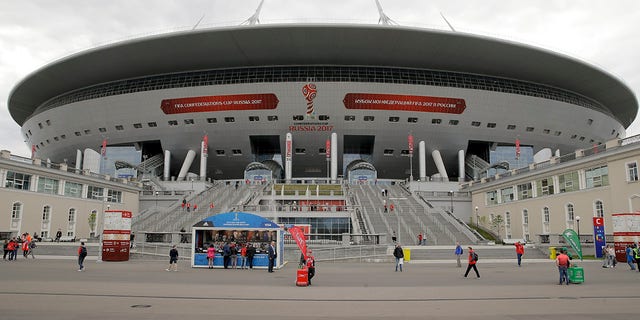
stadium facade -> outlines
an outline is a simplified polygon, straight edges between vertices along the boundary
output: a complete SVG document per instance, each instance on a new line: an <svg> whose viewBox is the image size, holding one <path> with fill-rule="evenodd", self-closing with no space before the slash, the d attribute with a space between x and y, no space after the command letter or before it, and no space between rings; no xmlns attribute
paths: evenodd
<svg viewBox="0 0 640 320"><path fill-rule="evenodd" d="M8 103L11 116L22 128L22 134L39 158L79 165L78 152L98 153L102 146L140 155L139 160L157 157L164 158L164 176L184 177L188 171L212 179L242 179L248 168L269 168L276 178L346 176L349 170L361 170L360 176L393 179L438 177L464 180L464 161L472 155L489 162L489 151L500 145L531 149L531 154L547 148L564 154L626 136L625 130L637 115L638 105L635 95L621 80L601 69L568 56L514 42L463 33L394 26L368 25L255 25L186 31L134 39L80 52L47 65L27 76L11 92Z"/></svg>

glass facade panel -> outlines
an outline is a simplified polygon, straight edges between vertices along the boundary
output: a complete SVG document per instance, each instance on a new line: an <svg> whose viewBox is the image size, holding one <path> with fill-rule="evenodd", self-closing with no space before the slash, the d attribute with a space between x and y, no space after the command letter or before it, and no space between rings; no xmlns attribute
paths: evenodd
<svg viewBox="0 0 640 320"><path fill-rule="evenodd" d="M559 191L560 193L576 191L579 190L579 180L578 171L573 171L575 172L571 172L564 174L558 176L559 180Z"/></svg>
<svg viewBox="0 0 640 320"><path fill-rule="evenodd" d="M517 186L518 192L518 199L521 200L532 198L532 185L530 182L528 183L521 184Z"/></svg>
<svg viewBox="0 0 640 320"><path fill-rule="evenodd" d="M554 190L553 179L550 177L539 180L537 180L536 185L537 192L537 196L550 195L554 194Z"/></svg>
<svg viewBox="0 0 640 320"><path fill-rule="evenodd" d="M49 178L45 177L39 177L38 180L37 188L37 192L41 193L52 194L58 194L58 192L59 180Z"/></svg>
<svg viewBox="0 0 640 320"><path fill-rule="evenodd" d="M65 196L80 198L82 197L82 189L83 185L78 183L68 182L69 181L65 182L64 193Z"/></svg>
<svg viewBox="0 0 640 320"><path fill-rule="evenodd" d="M514 201L514 196L513 187L507 187L509 188L504 188L500 190L501 194L501 199L502 203L506 203Z"/></svg>
<svg viewBox="0 0 640 320"><path fill-rule="evenodd" d="M5 185L6 188L11 188L23 190L30 190L30 183L31 175L9 171L8 170Z"/></svg>
<svg viewBox="0 0 640 320"><path fill-rule="evenodd" d="M604 166L602 166L585 170L586 188L594 188L604 186L609 186L608 175L608 168L605 164Z"/></svg>

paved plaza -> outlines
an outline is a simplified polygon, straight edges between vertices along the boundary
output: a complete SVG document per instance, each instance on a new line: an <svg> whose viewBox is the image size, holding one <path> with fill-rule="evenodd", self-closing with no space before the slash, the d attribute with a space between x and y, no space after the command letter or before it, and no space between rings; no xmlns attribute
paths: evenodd
<svg viewBox="0 0 640 320"><path fill-rule="evenodd" d="M188 318L231 319L440 319L539 319L543 318L582 319L631 319L637 317L637 307L640 303L640 272L632 272L622 263L615 269L603 269L598 261L583 262L586 281L581 284L558 286L557 269L552 261L525 261L519 269L513 260L479 262L480 279L462 277L464 269L456 268L454 263L406 263L404 272L394 272L394 265L389 263L318 263L316 276L311 287L295 287L296 265L291 263L272 274L262 270L191 269L186 261L180 261L179 272L167 272L165 261L97 262L93 259L86 262L86 271L78 273L75 260L49 258L0 263L0 300L0 319L184 319Z"/></svg>

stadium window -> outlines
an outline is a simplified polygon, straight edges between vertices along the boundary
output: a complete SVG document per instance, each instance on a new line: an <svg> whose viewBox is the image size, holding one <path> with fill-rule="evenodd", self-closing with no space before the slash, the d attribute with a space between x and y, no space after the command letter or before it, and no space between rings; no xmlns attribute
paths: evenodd
<svg viewBox="0 0 640 320"><path fill-rule="evenodd" d="M550 129L544 129L543 132L545 134L549 134L550 133Z"/></svg>
<svg viewBox="0 0 640 320"><path fill-rule="evenodd" d="M327 121L331 118L327 115L319 115L319 117L318 117L320 121Z"/></svg>
<svg viewBox="0 0 640 320"><path fill-rule="evenodd" d="M81 136L81 132L77 131L73 133L77 136Z"/></svg>
<svg viewBox="0 0 640 320"><path fill-rule="evenodd" d="M592 139L590 139L590 143L594 144L592 143L596 142Z"/></svg>
<svg viewBox="0 0 640 320"><path fill-rule="evenodd" d="M403 150L401 150L401 155L404 156L408 156L409 154L409 150L405 149Z"/></svg>
<svg viewBox="0 0 640 320"><path fill-rule="evenodd" d="M576 139L577 137L576 133L575 135L574 133L573 136L572 134L570 138L572 139Z"/></svg>
<svg viewBox="0 0 640 320"><path fill-rule="evenodd" d="M507 130L514 130L516 129L516 125L508 125L507 128Z"/></svg>
<svg viewBox="0 0 640 320"><path fill-rule="evenodd" d="M472 126L479 127L481 124L481 122L476 121L472 121L471 124Z"/></svg>
<svg viewBox="0 0 640 320"><path fill-rule="evenodd" d="M50 144L50 140L48 139L45 140L47 144Z"/></svg>
<svg viewBox="0 0 640 320"><path fill-rule="evenodd" d="M319 148L318 153L318 154L322 155L326 155L326 149L324 148Z"/></svg>
<svg viewBox="0 0 640 320"><path fill-rule="evenodd" d="M457 125L459 124L459 120L449 120L449 125Z"/></svg>
<svg viewBox="0 0 640 320"><path fill-rule="evenodd" d="M99 132L103 133L106 132L106 128L102 127L100 129L99 127Z"/></svg>
<svg viewBox="0 0 640 320"><path fill-rule="evenodd" d="M47 126L50 126L51 125L51 121L50 120L46 120L45 122Z"/></svg>
<svg viewBox="0 0 640 320"><path fill-rule="evenodd" d="M232 154L235 155L242 155L242 151L239 149L232 149Z"/></svg>
<svg viewBox="0 0 640 320"><path fill-rule="evenodd" d="M292 117L294 121L300 121L304 120L304 116L302 115L295 115Z"/></svg>
<svg viewBox="0 0 640 320"><path fill-rule="evenodd" d="M217 119L215 118L207 118L207 123L217 123Z"/></svg>
<svg viewBox="0 0 640 320"><path fill-rule="evenodd" d="M38 123L39 128L42 129L43 127L42 123Z"/></svg>
<svg viewBox="0 0 640 320"><path fill-rule="evenodd" d="M533 132L534 131L534 127L527 127L526 130L528 132Z"/></svg>
<svg viewBox="0 0 640 320"><path fill-rule="evenodd" d="M257 116L249 116L249 121L254 122L259 121L259 117Z"/></svg>
<svg viewBox="0 0 640 320"><path fill-rule="evenodd" d="M59 139L56 135L54 138L55 141L59 141Z"/></svg>
<svg viewBox="0 0 640 320"><path fill-rule="evenodd" d="M184 122L185 125L194 125L194 120L192 119L185 119Z"/></svg>
<svg viewBox="0 0 640 320"><path fill-rule="evenodd" d="M121 125L116 125L115 128L116 130L120 131L124 130L124 127Z"/></svg>
<svg viewBox="0 0 640 320"><path fill-rule="evenodd" d="M416 123L418 122L418 118L414 117L410 117L406 120L410 123Z"/></svg>
<svg viewBox="0 0 640 320"><path fill-rule="evenodd" d="M440 119L432 119L431 123L434 124L441 124L442 120Z"/></svg>
<svg viewBox="0 0 640 320"><path fill-rule="evenodd" d="M44 143L42 142L40 142L40 146L44 147ZM38 149L40 148L38 147L37 147Z"/></svg>
<svg viewBox="0 0 640 320"><path fill-rule="evenodd" d="M84 133L88 135L89 134L91 134L91 130L87 129L83 131L85 132Z"/></svg>
<svg viewBox="0 0 640 320"><path fill-rule="evenodd" d="M593 119L588 119L587 122L588 125L592 125L593 121Z"/></svg>
<svg viewBox="0 0 640 320"><path fill-rule="evenodd" d="M579 139L580 141L584 141L585 139L584 135L583 137L582 135Z"/></svg>
<svg viewBox="0 0 640 320"><path fill-rule="evenodd" d="M225 155L225 151L220 149L218 149L217 151L216 149L216 154L219 156L223 156Z"/></svg>
<svg viewBox="0 0 640 320"><path fill-rule="evenodd" d="M231 122L235 122L235 118L233 117L226 117L225 116L224 121L229 123Z"/></svg>
<svg viewBox="0 0 640 320"><path fill-rule="evenodd" d="M556 136L560 136L561 135L561 131L555 131L554 134Z"/></svg>
<svg viewBox="0 0 640 320"><path fill-rule="evenodd" d="M176 126L178 125L178 121L176 120L169 120L168 123L169 126Z"/></svg>
<svg viewBox="0 0 640 320"><path fill-rule="evenodd" d="M345 115L344 120L347 121L355 121L355 116L353 115Z"/></svg>
<svg viewBox="0 0 640 320"><path fill-rule="evenodd" d="M496 127L496 123L487 123L487 128L494 128Z"/></svg>
<svg viewBox="0 0 640 320"><path fill-rule="evenodd" d="M306 153L306 149L304 148L296 148L295 151L296 154L304 154Z"/></svg>
<svg viewBox="0 0 640 320"><path fill-rule="evenodd" d="M28 130L28 134L31 135L32 135L32 134L31 130Z"/></svg>
<svg viewBox="0 0 640 320"><path fill-rule="evenodd" d="M64 134L60 136L62 139L66 139L66 135Z"/></svg>
<svg viewBox="0 0 640 320"><path fill-rule="evenodd" d="M394 149L384 149L383 154L385 156L392 156L394 153Z"/></svg>
<svg viewBox="0 0 640 320"><path fill-rule="evenodd" d="M375 117L373 116L364 116L364 121L374 121L375 119Z"/></svg>
<svg viewBox="0 0 640 320"><path fill-rule="evenodd" d="M133 126L134 128L138 129L142 128L142 124L140 123L134 123Z"/></svg>
<svg viewBox="0 0 640 320"><path fill-rule="evenodd" d="M148 127L157 127L157 123L155 122L148 122Z"/></svg>
<svg viewBox="0 0 640 320"><path fill-rule="evenodd" d="M616 130L614 128L611 133L611 135L615 135Z"/></svg>
<svg viewBox="0 0 640 320"><path fill-rule="evenodd" d="M278 121L278 116L276 115L271 115L273 116L268 116L268 121Z"/></svg>
<svg viewBox="0 0 640 320"><path fill-rule="evenodd" d="M399 117L395 117L391 116L393 117L389 117L389 122L399 122Z"/></svg>

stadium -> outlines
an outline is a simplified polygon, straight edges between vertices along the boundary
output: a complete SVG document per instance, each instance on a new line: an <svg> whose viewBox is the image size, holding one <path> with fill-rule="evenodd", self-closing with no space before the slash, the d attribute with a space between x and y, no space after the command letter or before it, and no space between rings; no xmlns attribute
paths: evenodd
<svg viewBox="0 0 640 320"><path fill-rule="evenodd" d="M79 166L84 152L84 169L100 159L100 151L111 160L128 160L110 172L102 165L94 170L126 178L125 168L147 165L166 180L196 176L207 179L248 179L248 171L272 172L249 177L253 179L337 178L343 176L353 180L400 179L464 181L474 177L483 168L468 163L492 162L488 154L498 146L530 150L529 159L521 159L520 167L531 163L533 154L545 149L557 154L591 147L622 137L639 110L636 98L628 86L604 70L571 57L519 43L465 33L386 25L310 24L240 26L177 32L128 40L80 52L51 63L27 76L12 90L8 103L11 116L21 126L23 137L38 158Z"/></svg>

